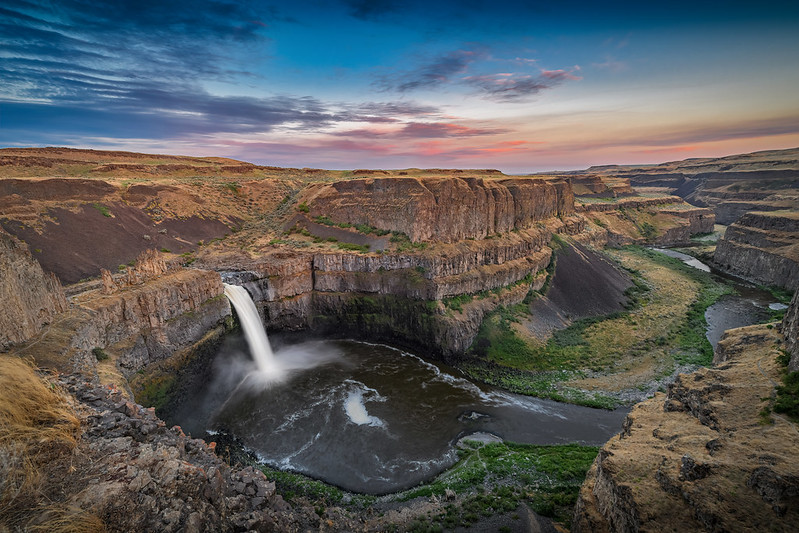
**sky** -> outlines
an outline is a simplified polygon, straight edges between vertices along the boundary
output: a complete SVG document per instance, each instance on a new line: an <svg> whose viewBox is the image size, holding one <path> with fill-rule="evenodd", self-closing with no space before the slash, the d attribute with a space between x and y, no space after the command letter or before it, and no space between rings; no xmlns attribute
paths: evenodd
<svg viewBox="0 0 799 533"><path fill-rule="evenodd" d="M591 165L651 163L799 146L799 2L745 1L618 2L614 1L379 0L279 1L216 0L52 1L3 0L0 6L0 147L57 146L234 158L265 165L341 169L380 168L494 168L513 173L586 168Z"/></svg>

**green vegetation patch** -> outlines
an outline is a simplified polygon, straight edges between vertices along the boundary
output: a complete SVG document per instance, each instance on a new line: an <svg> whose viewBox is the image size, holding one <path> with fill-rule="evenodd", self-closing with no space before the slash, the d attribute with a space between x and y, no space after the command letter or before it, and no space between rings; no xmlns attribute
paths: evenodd
<svg viewBox="0 0 799 533"><path fill-rule="evenodd" d="M705 335L706 328L705 309L732 289L715 281L709 274L687 266L679 260L642 247L627 247L621 252L630 264L639 266L643 271L627 268L633 279L633 286L626 291L628 302L626 311L578 320L566 328L555 332L546 343L539 343L520 334L521 328L517 323L528 319L529 305L519 305L508 308L499 307L485 318L468 353L470 357L461 367L471 377L518 393L596 407L613 408L618 402L606 395L568 386L564 382L579 380L589 375L613 375L626 372L648 356L650 368L657 372L669 371L675 361L684 364L708 365L712 362L713 350ZM675 287L678 280L683 287L668 294L664 290ZM657 276L657 283L651 283L646 276Z"/></svg>
<svg viewBox="0 0 799 533"><path fill-rule="evenodd" d="M426 520L418 520L411 529L417 531L430 531L470 526L481 519L497 514L512 512L521 503L525 503L538 513L569 526L574 504L586 474L598 452L598 448L573 444L548 446L507 443L485 443L467 440L467 446L459 450L459 463L429 483L401 494L399 499L408 500L418 497L445 496L447 490L468 495L459 502L447 505L440 512Z"/></svg>
<svg viewBox="0 0 799 533"><path fill-rule="evenodd" d="M419 251L427 249L429 243L421 242L412 242L406 233L399 232L391 232L390 242L394 244L397 252L415 251Z"/></svg>
<svg viewBox="0 0 799 533"><path fill-rule="evenodd" d="M341 503L344 497L344 492L336 487L323 482L315 480L301 474L278 470L265 465L259 465L259 467L269 480L274 482L278 493L290 502L298 498L307 498L317 505L323 503L330 505Z"/></svg>
<svg viewBox="0 0 799 533"><path fill-rule="evenodd" d="M364 253L369 252L369 245L362 245L351 243L337 243L336 246L340 249L350 251L355 251Z"/></svg>
<svg viewBox="0 0 799 533"><path fill-rule="evenodd" d="M784 414L796 422L799 422L799 372L790 372L785 375L783 379L783 385L776 387L776 396L773 407L773 412Z"/></svg>
<svg viewBox="0 0 799 533"><path fill-rule="evenodd" d="M799 423L799 372L786 372L783 376L783 385L776 387L774 401L772 406L772 410L777 413L784 414L794 421ZM781 354L777 359L778 363L787 368L790 360L790 354L783 350Z"/></svg>
<svg viewBox="0 0 799 533"><path fill-rule="evenodd" d="M659 337L654 341L664 343L659 339L671 337L676 340L674 355L676 360L683 364L693 364L705 366L712 364L713 349L706 337L707 325L704 312L722 296L733 292L732 288L716 281L707 273L687 265L680 260L655 251L635 246L625 248L629 252L638 254L656 263L676 271L700 284L700 288L681 325L676 331L666 332L665 337Z"/></svg>
<svg viewBox="0 0 799 533"><path fill-rule="evenodd" d="M91 205L100 212L103 216L108 217L112 217L112 215L108 207L96 202Z"/></svg>
<svg viewBox="0 0 799 533"><path fill-rule="evenodd" d="M163 373L145 380L142 386L136 392L136 400L139 404L150 407L154 407L159 412L169 401L170 396L176 385L176 377Z"/></svg>

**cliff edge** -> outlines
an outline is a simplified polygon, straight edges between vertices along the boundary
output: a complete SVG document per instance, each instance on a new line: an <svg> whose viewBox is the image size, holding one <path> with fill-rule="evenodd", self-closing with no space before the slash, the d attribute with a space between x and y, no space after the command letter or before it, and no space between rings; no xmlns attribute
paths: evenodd
<svg viewBox="0 0 799 533"><path fill-rule="evenodd" d="M575 511L573 532L626 531L794 531L799 519L799 466L795 460L799 439L798 424L764 410L781 378L782 366L777 362L778 346L782 339L774 327L762 325L729 330L717 348L714 367L679 376L669 390L635 406L625 422L623 431L602 448L583 485Z"/></svg>
<svg viewBox="0 0 799 533"><path fill-rule="evenodd" d="M719 241L714 254L714 261L719 268L732 274L764 284L782 287L792 291L799 288L799 214L795 211L775 211L773 212L750 212L728 227L723 239Z"/></svg>
<svg viewBox="0 0 799 533"><path fill-rule="evenodd" d="M26 245L0 228L0 303L0 351L14 343L22 342L29 339L39 332L44 325L52 321L55 316L68 308L64 292L57 278L51 273L46 273L32 256Z"/></svg>

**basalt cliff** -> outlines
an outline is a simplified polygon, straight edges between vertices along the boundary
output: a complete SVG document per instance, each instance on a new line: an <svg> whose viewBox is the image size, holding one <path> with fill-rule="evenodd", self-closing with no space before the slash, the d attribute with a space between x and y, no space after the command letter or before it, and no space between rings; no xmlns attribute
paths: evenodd
<svg viewBox="0 0 799 533"><path fill-rule="evenodd" d="M748 211L796 210L799 205L799 148L786 150L775 150L740 154L718 158L696 158L653 165L631 166L618 166L612 165L592 167L583 172L567 173L576 176L598 176L628 179L631 185L638 190L662 191L678 195L694 205L712 208L719 223L726 225L733 223Z"/></svg>
<svg viewBox="0 0 799 533"><path fill-rule="evenodd" d="M723 238L718 243L712 260L721 268L733 274L765 285L781 287L794 291L799 287L799 218L796 211L775 211L771 212L750 212L728 227Z"/></svg>

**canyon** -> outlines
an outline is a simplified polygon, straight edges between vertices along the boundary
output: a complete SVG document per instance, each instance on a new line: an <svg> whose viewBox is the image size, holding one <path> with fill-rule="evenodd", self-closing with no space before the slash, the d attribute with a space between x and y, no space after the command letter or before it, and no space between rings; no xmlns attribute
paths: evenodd
<svg viewBox="0 0 799 533"><path fill-rule="evenodd" d="M795 164L792 151L721 161L695 161L644 169L606 167L542 176L508 176L492 170L334 171L264 167L231 160L61 149L0 149L0 296L0 351L34 360L39 368L61 374L57 381L89 428L81 445L94 454L119 454L103 468L113 472L127 456L134 459L116 486L105 479L100 502L74 501L120 529L148 509L164 518L152 527L191 531L210 511L219 529L254 528L378 530L388 524L374 517L357 525L343 509L332 507L320 515L307 500L288 505L259 470L228 466L213 453L214 446L169 428L137 403L161 410L191 385L193 377L236 324L222 282L241 285L251 294L267 330L326 338L355 338L406 347L432 359L456 365L480 359L473 349L486 324L511 309L527 308L528 317L509 326L524 341L536 346L583 319L621 312L628 306L634 273L602 255L601 248L631 245L691 245L694 235L711 233L718 218L730 225L715 249L714 264L733 274L793 291L797 286ZM751 399L770 396L781 375L777 346L785 345L790 372L799 369L798 306L795 296L779 328L759 325L728 332L715 353L715 367L673 376L667 391L633 407L621 434L602 447L581 491L572 522L577 531L680 529L730 529L741 518L754 528L792 523L796 518L797 473L788 458L796 440L796 423L776 414L768 424L757 424L761 405ZM614 369L607 379L629 380L628 390L649 384L633 369ZM746 201L741 190L763 178L772 194ZM180 498L158 502L162 495L196 479L202 482ZM142 508L133 496L148 486L150 498ZM128 523L113 510L135 510ZM746 215L728 221L746 203Z"/></svg>

